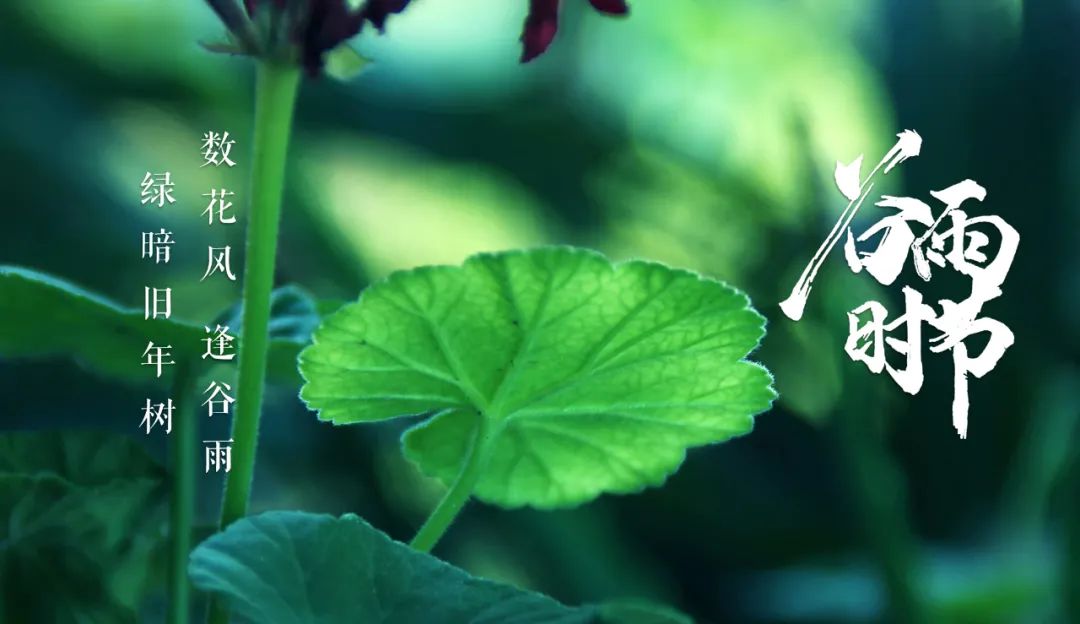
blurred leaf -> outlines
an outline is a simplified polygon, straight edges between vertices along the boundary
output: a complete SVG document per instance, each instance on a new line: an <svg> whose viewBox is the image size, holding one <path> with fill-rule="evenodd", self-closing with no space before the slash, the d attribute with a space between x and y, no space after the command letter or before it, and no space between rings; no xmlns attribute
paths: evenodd
<svg viewBox="0 0 1080 624"><path fill-rule="evenodd" d="M0 620L7 622L134 622L136 602L146 579L157 527L157 511L164 494L164 473L138 445L124 436L91 432L44 432L0 434L0 513L5 520L0 530Z"/></svg>
<svg viewBox="0 0 1080 624"><path fill-rule="evenodd" d="M762 360L768 363L777 378L777 390L781 393L783 405L812 424L821 425L827 421L835 408L842 392L842 379L840 355L837 345L842 345L843 339L828 329L827 325L805 318L798 323L780 323L772 329L769 354L761 354Z"/></svg>
<svg viewBox="0 0 1080 624"><path fill-rule="evenodd" d="M0 267L0 325L9 329L0 333L0 357L71 357L87 368L120 380L145 383L155 380L154 373L140 364L142 355L151 340L157 345L172 345L174 361L186 357L198 357L205 333L202 327L166 319L145 320L143 311L124 308L60 279L31 270L15 267Z"/></svg>
<svg viewBox="0 0 1080 624"><path fill-rule="evenodd" d="M604 124L619 124L641 143L664 148L731 178L739 179L767 199L757 210L776 222L794 225L809 205L807 173L831 188L835 160L850 160L864 153L874 161L884 153L893 135L886 90L837 16L822 16L822 2L799 4L789 2L668 0L664 2L638 2L631 20L583 20L580 50L580 82L585 93L605 109L592 112ZM800 152L799 122L806 130L813 158L808 164ZM871 3L847 3L839 11L868 12ZM609 63L609 50L621 50L619 63Z"/></svg>
<svg viewBox="0 0 1080 624"><path fill-rule="evenodd" d="M406 432L404 453L429 474L449 483L458 473L478 431L483 431L479 453L487 465L474 490L479 499L502 506L560 507L585 502L604 492L632 492L660 483L681 465L688 447L716 443L751 431L754 415L768 408L775 396L767 370L743 359L764 335L764 319L751 308L745 295L721 283L658 264L637 261L614 265L595 252L568 248L543 248L538 250L476 255L459 267L427 267L394 275L364 292L359 301L326 319L299 360L306 383L300 396L325 420L341 425L432 412L438 415Z"/></svg>
<svg viewBox="0 0 1080 624"><path fill-rule="evenodd" d="M488 165L444 159L394 142L350 135L347 142L339 140L313 145L310 152L319 156L302 161L301 173L327 240L349 250L364 269L364 277L381 277L391 272L420 265L458 263L476 252L540 245L553 239L542 217L543 210L531 192L518 181Z"/></svg>
<svg viewBox="0 0 1080 624"><path fill-rule="evenodd" d="M320 317L328 316L342 307L348 302L344 300L334 299L321 299L316 302L317 311Z"/></svg>
<svg viewBox="0 0 1080 624"><path fill-rule="evenodd" d="M208 41L198 42L201 47L209 52L216 53L234 55L242 55L246 53L242 47L234 41L229 40L227 41Z"/></svg>
<svg viewBox="0 0 1080 624"><path fill-rule="evenodd" d="M34 0L30 2L11 2L12 10L25 28L47 35L52 45L79 57L84 62L92 63L95 70L136 81L167 78L181 81L189 93L206 94L223 91L222 81L210 86L204 78L209 65L216 71L230 71L230 67L207 60L208 55L192 42L204 39L214 39L220 31L220 22L205 3L174 3L159 5L127 0L96 0L92 6L83 4L74 5L64 0Z"/></svg>
<svg viewBox="0 0 1080 624"><path fill-rule="evenodd" d="M324 71L327 75L337 80L346 81L356 77L360 73L370 64L370 60L362 55L348 44L343 44L327 53Z"/></svg>
<svg viewBox="0 0 1080 624"><path fill-rule="evenodd" d="M693 620L685 615L665 606L637 600L618 600L605 603L600 606L600 621L606 623L617 624L693 624Z"/></svg>
<svg viewBox="0 0 1080 624"><path fill-rule="evenodd" d="M144 311L127 309L60 279L28 269L0 266L0 325L16 329L0 334L0 357L71 357L87 368L120 380L137 383L155 381L154 375L139 363L149 341L159 345L172 345L173 360L202 357L207 333L203 327L174 319L144 319ZM296 368L296 359L320 319L319 308L334 309L337 302L315 303L306 292L296 286L287 286L273 292L270 327L271 339L267 377L270 382L299 385L301 381ZM230 327L230 335L239 336L239 308L238 304L221 316L219 323Z"/></svg>
<svg viewBox="0 0 1080 624"><path fill-rule="evenodd" d="M1058 549L1049 544L1026 544L1021 547L1003 542L991 542L978 549L930 551L924 558L919 580L937 622L948 624L1010 624L1018 622L1040 622L1063 621L1050 615L1055 579L1054 562ZM757 575L741 592L746 613L753 620L802 622L878 622L887 620L886 594L880 574L872 567L860 562L830 567L801 565Z"/></svg>
<svg viewBox="0 0 1080 624"><path fill-rule="evenodd" d="M307 291L295 285L289 285L274 290L271 295L271 306L269 327L270 349L268 356L267 379L272 383L299 385L303 382L297 370L297 358L300 352L310 341L312 332L317 327L322 316L337 310L343 303L336 301L315 301ZM222 314L216 322L221 325L230 327L230 335L239 335L242 329L242 319L241 304L237 303Z"/></svg>
<svg viewBox="0 0 1080 624"><path fill-rule="evenodd" d="M1031 420L1020 439L1004 489L1001 519L1004 531L1020 541L1037 541L1042 532L1056 486L1068 491L1068 472L1070 457L1077 457L1073 432L1080 430L1080 393L1075 389L1080 388L1080 367L1066 365L1058 367L1045 367L1042 379L1036 384L1031 412L1040 416Z"/></svg>
<svg viewBox="0 0 1080 624"><path fill-rule="evenodd" d="M645 257L737 281L769 259L768 230L770 215L766 196L755 192L740 180L725 179L704 167L662 151L636 146L610 160L590 178L592 194L607 207L609 235L603 246L616 257Z"/></svg>
<svg viewBox="0 0 1080 624"><path fill-rule="evenodd" d="M271 294L269 333L270 341L287 341L299 343L306 343L319 322L320 318L319 306L306 290L294 285L288 285L274 290ZM241 304L237 303L221 315L217 323L228 326L238 333L242 328Z"/></svg>
<svg viewBox="0 0 1080 624"><path fill-rule="evenodd" d="M434 621L447 624L482 623L583 623L592 621L593 607L569 608L543 595L476 578L429 555L418 552L392 540L353 514L337 518L300 512L271 512L239 521L194 549L189 568L193 583L202 590L225 595L235 616L245 622L287 624L351 624L360 623L427 624Z"/></svg>
<svg viewBox="0 0 1080 624"><path fill-rule="evenodd" d="M270 345L267 362L266 377L268 383L298 387L303 381L297 369L297 359L305 345L303 343L285 340L273 340Z"/></svg>

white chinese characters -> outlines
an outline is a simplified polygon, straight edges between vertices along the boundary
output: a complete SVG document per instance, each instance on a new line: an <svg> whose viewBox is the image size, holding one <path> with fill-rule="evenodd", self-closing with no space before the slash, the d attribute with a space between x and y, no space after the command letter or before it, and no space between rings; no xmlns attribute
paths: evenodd
<svg viewBox="0 0 1080 624"><path fill-rule="evenodd" d="M933 267L948 268L970 279L971 289L963 300L941 299L934 308L913 285L903 285L904 312L891 318L885 305L871 300L848 313L849 334L843 349L852 360L864 363L873 374L885 371L903 391L915 395L923 385L922 345L928 333L931 353L952 352L954 376L953 425L962 439L968 435L968 376L981 377L990 372L1014 341L1013 331L996 319L981 316L983 305L1002 294L1001 286L1013 261L1020 238L1016 230L997 215L970 217L962 207L971 200L984 201L987 190L968 179L929 194L944 205L935 219L932 207L915 198L884 196L874 205L890 212L857 236L851 231L851 222L873 188L876 174L887 174L896 165L919 154L922 140L913 130L900 133L897 142L864 180L861 176L862 155L849 165L837 164L834 175L837 186L849 202L837 223L799 278L789 297L779 305L788 318L799 321L819 268L840 238L845 238L844 257L854 273L865 271L883 286L895 283L910 259L918 279L928 283L934 275ZM895 366L886 358L890 349L901 356L902 364ZM966 340L979 336L971 342L983 345L975 356ZM874 246L866 252L856 249L860 243Z"/></svg>
<svg viewBox="0 0 1080 624"><path fill-rule="evenodd" d="M176 367L174 379L187 379L208 370L219 372L218 363L235 361L237 348L235 336L229 334L229 327L221 324L203 325L206 333L201 356L187 341L176 342L178 335L176 321L172 321L174 293L187 292L182 288L146 286L144 290L144 319L157 340L149 340L141 356L140 366L148 368L156 379L163 378L169 368ZM177 418L178 435L194 439L198 426L191 419L191 408L199 398L184 396L175 396L159 400L146 398L139 427L148 436L159 430L166 436L172 434L174 414ZM171 171L157 172L147 171L140 182L140 201L142 205L160 208L174 208L176 186ZM235 193L215 182L215 186L201 196L208 199L201 214L209 226L217 224L227 227L238 222L233 210ZM157 226L141 233L141 259L155 265L170 265L175 241L172 231ZM236 164L230 156L236 143L227 132L208 131L203 134L200 150L204 167L232 167ZM219 415L230 416L235 399L230 384L215 380L203 392L202 404L207 419ZM232 439L204 440L204 473L230 472ZM199 282L219 274L229 281L237 280L232 265L231 246L208 246L206 269ZM162 335L171 337L163 341L159 339Z"/></svg>

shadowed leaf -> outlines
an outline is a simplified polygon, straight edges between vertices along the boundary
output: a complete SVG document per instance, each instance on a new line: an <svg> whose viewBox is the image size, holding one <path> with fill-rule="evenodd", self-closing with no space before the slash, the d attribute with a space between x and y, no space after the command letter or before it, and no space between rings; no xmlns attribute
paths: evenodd
<svg viewBox="0 0 1080 624"><path fill-rule="evenodd" d="M594 621L594 607L569 608L545 596L473 577L466 572L394 541L352 514L337 518L300 512L270 512L240 521L198 546L191 556L190 573L193 583L202 590L222 594L227 598L235 618L242 622L286 624L427 624L434 622L449 624L582 624Z"/></svg>
<svg viewBox="0 0 1080 624"><path fill-rule="evenodd" d="M161 519L159 513L164 494L164 471L128 437L94 432L38 432L0 434L0 515L4 520L0 529L0 622L62 622L78 613L79 621L109 623L136 622L135 609L145 585Z"/></svg>

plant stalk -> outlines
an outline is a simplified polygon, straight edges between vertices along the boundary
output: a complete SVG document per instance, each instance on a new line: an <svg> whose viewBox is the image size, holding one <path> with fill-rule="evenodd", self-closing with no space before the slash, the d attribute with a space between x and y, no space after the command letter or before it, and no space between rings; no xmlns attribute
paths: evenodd
<svg viewBox="0 0 1080 624"><path fill-rule="evenodd" d="M239 377L232 427L231 469L226 478L219 526L221 530L246 515L253 477L269 341L268 330L288 142L300 77L299 68L270 61L260 61L257 70L255 97L255 118L250 211L248 215L247 245L242 300L242 323L238 360ZM228 622L227 612L220 602L211 605L210 622L221 623Z"/></svg>
<svg viewBox="0 0 1080 624"><path fill-rule="evenodd" d="M1080 497L1074 493L1080 492L1080 452L1074 452L1064 478L1066 496L1065 509L1063 567L1061 577L1061 588L1065 621L1078 622L1080 617Z"/></svg>
<svg viewBox="0 0 1080 624"><path fill-rule="evenodd" d="M445 533L467 503L486 463L491 436L489 436L487 418L479 415L479 421L467 456L460 473L410 543L410 547L420 552L430 552Z"/></svg>
<svg viewBox="0 0 1080 624"><path fill-rule="evenodd" d="M867 545L880 570L888 597L891 614L890 621L918 624L933 623L934 619L919 580L917 542L908 523L906 501L901 476L867 413L849 403L835 410L835 427L841 460L850 481L850 491Z"/></svg>
<svg viewBox="0 0 1080 624"><path fill-rule="evenodd" d="M170 555L168 577L168 624L190 624L190 588L187 571L188 558L191 550L191 536L195 504L198 422L194 408L196 365L190 358L178 362L172 389L171 396L176 403L172 418L173 426L169 441L169 446L172 486L170 494Z"/></svg>

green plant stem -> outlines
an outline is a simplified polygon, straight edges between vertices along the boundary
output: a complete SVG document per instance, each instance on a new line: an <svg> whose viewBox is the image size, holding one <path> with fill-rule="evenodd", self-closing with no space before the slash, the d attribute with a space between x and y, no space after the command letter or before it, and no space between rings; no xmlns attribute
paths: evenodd
<svg viewBox="0 0 1080 624"><path fill-rule="evenodd" d="M299 68L262 60L258 65L255 96L255 118L250 211L248 215L247 243L242 302L242 323L239 352L239 378L232 427L231 469L226 478L220 521L221 530L245 515L252 485L269 341L268 329L287 150L300 75ZM210 622L221 623L228 622L227 612L219 601L211 605Z"/></svg>
<svg viewBox="0 0 1080 624"><path fill-rule="evenodd" d="M482 472L488 456L490 441L493 437L489 435L487 419L481 415L470 448L460 473L409 544L413 549L422 552L430 552L445 533L467 503Z"/></svg>
<svg viewBox="0 0 1080 624"><path fill-rule="evenodd" d="M196 367L194 361L184 360L177 365L171 396L175 404L172 419L173 429L169 438L169 445L172 485L170 496L170 558L168 580L168 624L190 624L190 588L187 571L188 558L191 550L191 535L195 503L198 424L195 412L195 393Z"/></svg>
<svg viewBox="0 0 1080 624"><path fill-rule="evenodd" d="M850 483L850 491L867 545L880 569L888 596L891 613L890 621L918 624L925 624L934 621L919 582L917 544L907 520L906 498L900 473L890 458L889 451L882 442L880 433L874 430L873 416L855 406L862 402L856 400L842 404L835 414L835 426L840 456Z"/></svg>
<svg viewBox="0 0 1080 624"><path fill-rule="evenodd" d="M226 479L220 526L223 529L246 514L252 480L269 342L268 330L287 147L299 77L299 69L261 61L257 72L254 140L250 211L248 217L247 243L242 302L242 324L239 353L239 376L232 430L232 467Z"/></svg>
<svg viewBox="0 0 1080 624"><path fill-rule="evenodd" d="M1061 586L1065 621L1080 622L1080 497L1075 493L1080 492L1080 452L1074 451L1064 478L1065 492L1068 493L1065 499L1064 528L1065 533L1064 540L1063 568L1061 578Z"/></svg>

